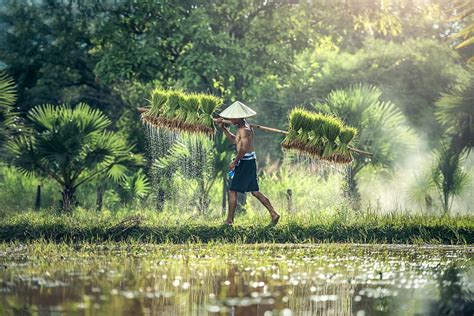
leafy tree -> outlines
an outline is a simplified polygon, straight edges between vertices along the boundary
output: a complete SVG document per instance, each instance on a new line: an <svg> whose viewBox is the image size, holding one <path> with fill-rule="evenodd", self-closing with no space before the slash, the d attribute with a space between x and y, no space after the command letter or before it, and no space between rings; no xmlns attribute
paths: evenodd
<svg viewBox="0 0 474 316"><path fill-rule="evenodd" d="M60 185L62 190L61 209L69 212L75 204L75 192L79 186L103 174L115 180L123 178L129 166L136 165L142 163L142 156L130 153L132 147L127 145L117 134L105 129L112 123L104 114L86 104L79 104L75 108L65 105L43 105L33 108L28 114L28 118L31 122L32 132L12 140L10 147L14 155L14 163L21 172L27 174L35 174L52 179Z"/></svg>
<svg viewBox="0 0 474 316"><path fill-rule="evenodd" d="M13 113L13 105L16 100L16 92L14 83L12 79L4 73L0 72L0 155L3 154L3 148L9 137L11 130L11 126L14 122Z"/></svg>
<svg viewBox="0 0 474 316"><path fill-rule="evenodd" d="M16 1L12 1L5 5L0 12L0 18L3 24L4 30L1 35L1 42L0 59L18 84L19 104L21 110L26 113L29 109L37 105L51 102L76 104L80 102L84 102L103 109L109 104L116 104L117 100L108 87L101 85L93 70L97 61L93 54L94 50L94 18L98 17L89 6L78 2L73 3L69 1L38 1L25 3Z"/></svg>
<svg viewBox="0 0 474 316"><path fill-rule="evenodd" d="M374 86L360 84L344 90L336 90L330 93L324 101L314 104L314 108L319 111L336 115L348 124L358 129L359 133L354 140L355 147L373 153L373 158L355 154L349 177L349 188L353 197L358 198L357 177L361 170L369 166L381 170L389 171L393 169L402 156L409 148L409 143L413 135L407 124L405 117L397 107L391 102L382 100L382 91Z"/></svg>
<svg viewBox="0 0 474 316"><path fill-rule="evenodd" d="M452 36L459 40L455 48L462 51L466 51L467 59L467 63L474 63L474 12L471 1L467 0L455 0L453 6L454 4L453 10L456 14L450 19L458 23L463 22L464 26L456 33Z"/></svg>

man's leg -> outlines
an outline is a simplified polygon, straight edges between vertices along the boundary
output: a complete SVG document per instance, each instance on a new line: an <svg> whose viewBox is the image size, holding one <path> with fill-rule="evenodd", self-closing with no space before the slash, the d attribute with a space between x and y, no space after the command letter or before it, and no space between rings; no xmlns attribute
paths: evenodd
<svg viewBox="0 0 474 316"><path fill-rule="evenodd" d="M259 200L267 209L269 211L272 218L272 223L275 224L277 223L280 218L280 214L275 211L270 201L265 195L258 191L252 191L251 194Z"/></svg>
<svg viewBox="0 0 474 316"><path fill-rule="evenodd" d="M234 191L230 190L229 193L229 202L228 200L229 206L227 219L225 223L229 225L232 224L233 224L234 215L237 203L237 191Z"/></svg>

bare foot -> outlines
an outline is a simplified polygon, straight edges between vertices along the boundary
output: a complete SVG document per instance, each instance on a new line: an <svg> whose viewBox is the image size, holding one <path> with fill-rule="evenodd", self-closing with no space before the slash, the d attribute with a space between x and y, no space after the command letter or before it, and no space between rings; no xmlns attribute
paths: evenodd
<svg viewBox="0 0 474 316"><path fill-rule="evenodd" d="M277 225L278 221L279 221L281 216L279 216L281 215L277 213L273 216L272 217L271 225Z"/></svg>

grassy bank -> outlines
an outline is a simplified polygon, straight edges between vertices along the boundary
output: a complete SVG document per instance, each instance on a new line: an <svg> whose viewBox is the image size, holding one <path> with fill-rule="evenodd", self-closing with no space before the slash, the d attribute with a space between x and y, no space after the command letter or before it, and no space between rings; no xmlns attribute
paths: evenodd
<svg viewBox="0 0 474 316"><path fill-rule="evenodd" d="M358 213L350 211L338 211L298 214L284 214L279 224L275 227L268 227L269 219L267 214L244 214L236 218L236 224L232 227L223 227L223 217L214 216L168 213L159 213L151 211L132 211L112 213L107 211L100 213L84 210L79 210L71 215L61 215L50 212L28 212L3 217L0 221L0 241L30 241L43 239L50 241L88 241L92 242L129 240L162 243L209 242L216 241L223 242L256 243L268 242L273 243L333 242L354 243L424 243L447 244L474 244L474 216L444 217L421 215L409 215L397 213L381 215L368 212Z"/></svg>

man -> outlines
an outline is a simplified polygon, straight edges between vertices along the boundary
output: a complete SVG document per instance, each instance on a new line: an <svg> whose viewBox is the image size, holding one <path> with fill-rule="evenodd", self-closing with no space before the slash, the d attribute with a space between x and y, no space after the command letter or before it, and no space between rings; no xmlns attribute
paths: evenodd
<svg viewBox="0 0 474 316"><path fill-rule="evenodd" d="M246 122L245 118L256 115L256 112L237 100L236 102L219 114L221 118L217 119L216 121L227 137L232 143L236 144L237 151L237 155L233 161L229 164L231 179L231 183L229 193L229 207L227 219L225 224L229 225L233 225L234 214L237 203L237 193L249 192L261 202L269 211L272 219L271 224L276 225L280 218L280 214L275 211L269 199L259 191L258 181L256 171L256 157L253 145L253 131L249 124ZM238 129L235 135L230 132L222 121L223 118L231 121Z"/></svg>

